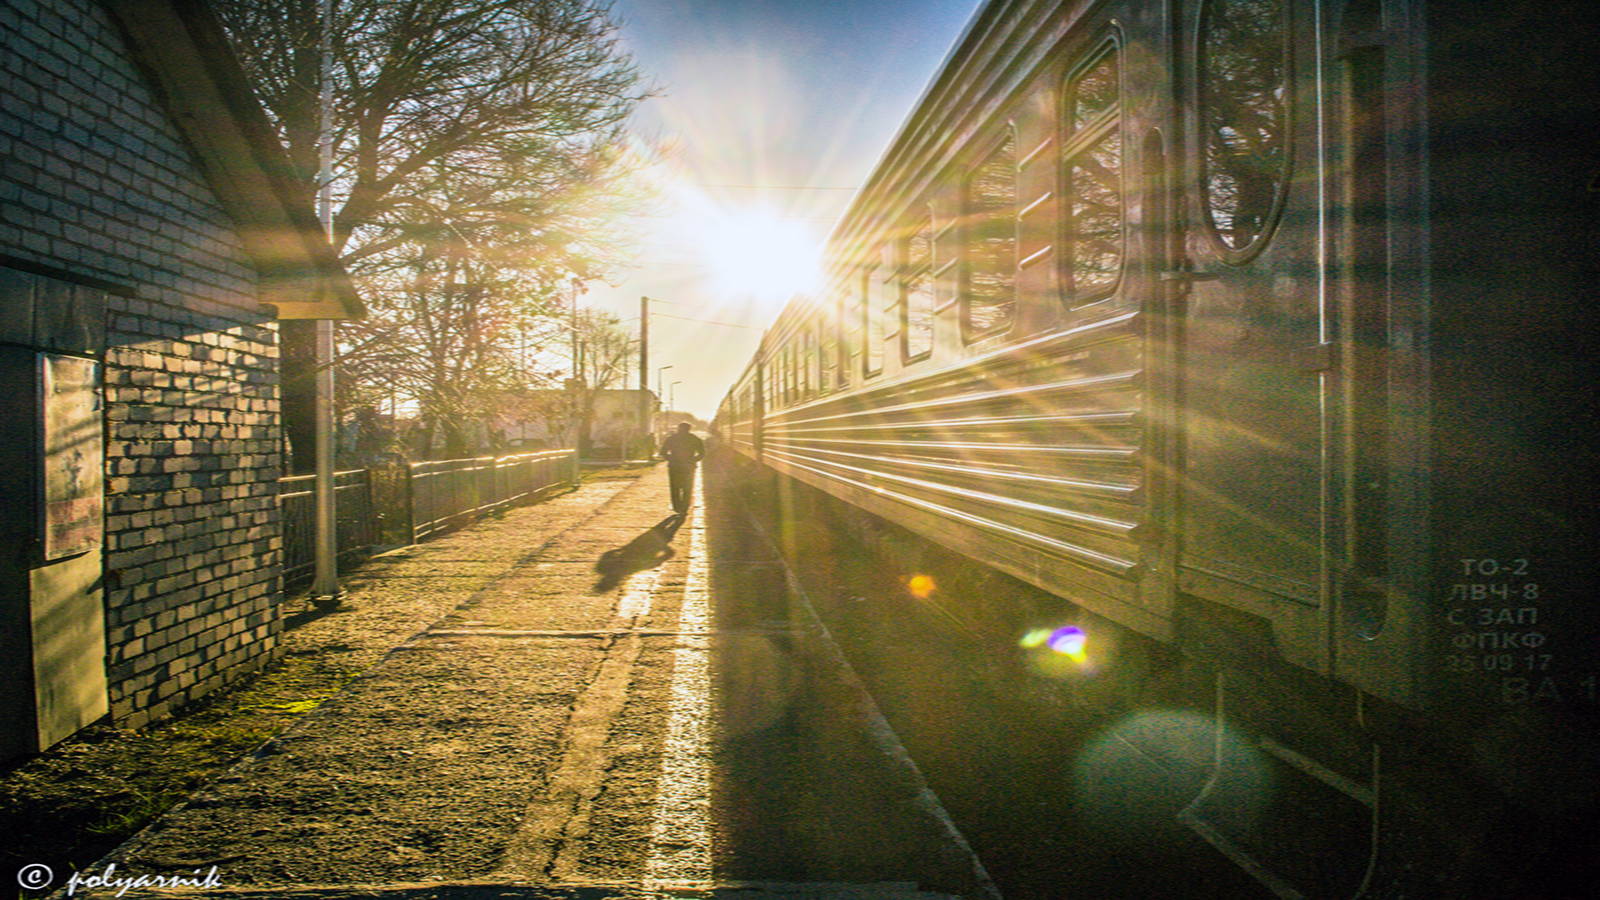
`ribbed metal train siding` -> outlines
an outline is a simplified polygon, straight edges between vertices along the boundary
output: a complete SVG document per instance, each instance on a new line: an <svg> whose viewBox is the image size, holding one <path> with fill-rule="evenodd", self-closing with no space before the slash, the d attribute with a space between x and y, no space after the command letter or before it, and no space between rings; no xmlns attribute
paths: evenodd
<svg viewBox="0 0 1600 900"><path fill-rule="evenodd" d="M764 426L765 463L1043 586L1075 596L1074 585L1122 595L1124 602L1141 567L1141 536L1147 513L1142 447L1144 438L1143 353L1134 315L1129 314L1010 348L920 377L821 401L771 416Z"/></svg>
<svg viewBox="0 0 1600 900"><path fill-rule="evenodd" d="M753 459L756 454L757 410L754 397L756 385L753 373L747 372L718 410L716 427L727 446L736 452Z"/></svg>

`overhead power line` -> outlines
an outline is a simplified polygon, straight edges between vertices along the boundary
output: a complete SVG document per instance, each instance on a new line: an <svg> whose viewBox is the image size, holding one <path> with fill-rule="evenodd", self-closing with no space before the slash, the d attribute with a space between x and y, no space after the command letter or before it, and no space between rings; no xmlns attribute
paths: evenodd
<svg viewBox="0 0 1600 900"><path fill-rule="evenodd" d="M701 319L675 316L659 313L652 313L651 318L664 318L718 325L721 326L739 328L749 330L765 330L759 327Z"/></svg>
<svg viewBox="0 0 1600 900"><path fill-rule="evenodd" d="M804 190L827 191L857 191L857 187L811 186L783 185L755 185L721 184L688 183L684 186L707 188L722 188L772 190Z"/></svg>
<svg viewBox="0 0 1600 900"><path fill-rule="evenodd" d="M651 298L651 303L658 304L663 304L710 310L723 310L723 307L716 307L672 301Z"/></svg>

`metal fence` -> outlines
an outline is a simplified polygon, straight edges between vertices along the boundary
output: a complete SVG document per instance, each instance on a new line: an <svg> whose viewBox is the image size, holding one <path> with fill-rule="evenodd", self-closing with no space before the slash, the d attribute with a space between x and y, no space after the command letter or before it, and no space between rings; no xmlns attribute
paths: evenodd
<svg viewBox="0 0 1600 900"><path fill-rule="evenodd" d="M419 542L439 533L457 528L493 511L530 502L553 488L574 483L577 478L577 458L574 450L560 450L503 457L492 457L412 463L408 465L409 521L409 543Z"/></svg>
<svg viewBox="0 0 1600 900"><path fill-rule="evenodd" d="M509 456L422 462L335 473L339 564L343 566L368 554L374 546L416 543L467 524L491 512L532 502L546 494L577 482L577 455L572 449ZM284 521L284 582L287 587L312 579L315 569L315 475L281 478L279 499Z"/></svg>
<svg viewBox="0 0 1600 900"><path fill-rule="evenodd" d="M285 477L279 481L279 502L282 514L284 539L284 584L289 585L311 580L315 572L315 536L316 530L315 475ZM378 540L378 524L369 470L359 469L335 472L338 560L341 567L364 556Z"/></svg>

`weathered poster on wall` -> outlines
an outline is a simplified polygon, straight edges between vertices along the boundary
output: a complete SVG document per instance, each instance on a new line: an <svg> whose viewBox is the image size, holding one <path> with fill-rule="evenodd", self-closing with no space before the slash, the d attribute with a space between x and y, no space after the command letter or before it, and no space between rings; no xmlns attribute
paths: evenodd
<svg viewBox="0 0 1600 900"><path fill-rule="evenodd" d="M92 360L49 354L39 354L43 420L41 429L43 473L41 481L42 496L44 559L55 560L90 551L101 543L103 528L103 442L98 363Z"/></svg>

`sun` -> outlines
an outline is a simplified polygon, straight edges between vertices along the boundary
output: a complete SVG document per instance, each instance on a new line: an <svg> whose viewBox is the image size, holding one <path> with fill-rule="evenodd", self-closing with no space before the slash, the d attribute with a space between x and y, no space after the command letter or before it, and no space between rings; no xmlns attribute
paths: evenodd
<svg viewBox="0 0 1600 900"><path fill-rule="evenodd" d="M820 282L820 244L801 223L766 211L756 210L724 213L709 217L697 240L715 290L730 301L753 300L765 305L783 304L795 295L813 291Z"/></svg>

